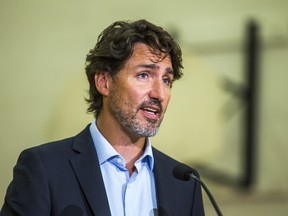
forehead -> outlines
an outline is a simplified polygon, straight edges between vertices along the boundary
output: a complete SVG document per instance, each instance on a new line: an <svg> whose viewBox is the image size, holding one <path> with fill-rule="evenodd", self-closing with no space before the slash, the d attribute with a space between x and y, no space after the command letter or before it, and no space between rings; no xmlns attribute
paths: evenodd
<svg viewBox="0 0 288 216"><path fill-rule="evenodd" d="M131 56L128 60L127 63L130 61L135 63L137 62L141 62L145 63L146 62L161 63L159 62L167 64L167 67L171 67L172 69L172 65L170 55L167 55L163 53L155 54L157 53L153 52L152 48L147 45L143 43L136 43L133 47L133 52Z"/></svg>

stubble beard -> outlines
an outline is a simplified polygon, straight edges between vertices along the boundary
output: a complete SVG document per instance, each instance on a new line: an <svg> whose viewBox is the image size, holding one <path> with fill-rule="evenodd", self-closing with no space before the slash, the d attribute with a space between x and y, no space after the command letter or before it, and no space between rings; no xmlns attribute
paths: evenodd
<svg viewBox="0 0 288 216"><path fill-rule="evenodd" d="M109 104L110 110L111 112L118 121L123 129L130 133L134 136L139 137L150 137L154 136L158 133L162 120L162 119L158 120L146 118L146 123L141 123L139 119L137 118L137 114L140 109L141 106L135 110L129 102L125 101L120 101L120 99L112 96L112 97Z"/></svg>

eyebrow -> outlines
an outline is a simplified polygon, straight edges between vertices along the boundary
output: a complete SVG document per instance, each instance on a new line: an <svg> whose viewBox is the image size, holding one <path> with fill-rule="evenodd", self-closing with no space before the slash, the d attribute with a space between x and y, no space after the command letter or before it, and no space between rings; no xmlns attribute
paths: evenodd
<svg viewBox="0 0 288 216"><path fill-rule="evenodd" d="M146 68L155 70L160 67L155 64L140 64L142 65L138 65L137 68ZM173 68L167 67L165 70L166 72L172 75L174 75L174 71Z"/></svg>

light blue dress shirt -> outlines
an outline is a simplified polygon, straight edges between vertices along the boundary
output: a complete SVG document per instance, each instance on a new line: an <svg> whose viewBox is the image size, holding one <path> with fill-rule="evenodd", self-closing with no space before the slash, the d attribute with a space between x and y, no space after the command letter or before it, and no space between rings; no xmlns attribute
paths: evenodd
<svg viewBox="0 0 288 216"><path fill-rule="evenodd" d="M125 167L125 160L112 146L103 136L98 129L96 125L96 120L90 126L90 131L97 153L105 187L110 209L112 216L157 216L157 204L153 169L154 161L151 144L149 138L146 139L146 147L143 154L135 163L135 170L130 177L129 172Z"/></svg>

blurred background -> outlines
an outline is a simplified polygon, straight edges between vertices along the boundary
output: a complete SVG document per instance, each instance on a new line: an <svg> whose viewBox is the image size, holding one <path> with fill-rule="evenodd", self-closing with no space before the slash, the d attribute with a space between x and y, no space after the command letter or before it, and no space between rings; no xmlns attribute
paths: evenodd
<svg viewBox="0 0 288 216"><path fill-rule="evenodd" d="M216 199L224 215L288 215L288 172L286 166L288 162L288 113L287 88L288 74L288 0L225 0L211 1L180 0L170 3L164 0L154 1L111 0L103 1L90 0L80 1L73 0L51 1L46 0L40 1L0 0L0 134L0 205L2 206L7 187L12 178L12 171L19 154L23 149L76 134L94 119L86 113L87 106L84 99L87 95L88 84L84 72L86 54L95 44L98 36L102 30L116 20L127 20L146 19L165 28L174 36L183 49L184 68L184 78L173 85L171 103L158 135L153 140L154 146L181 161L197 168ZM204 196L207 215L216 215L206 195Z"/></svg>

